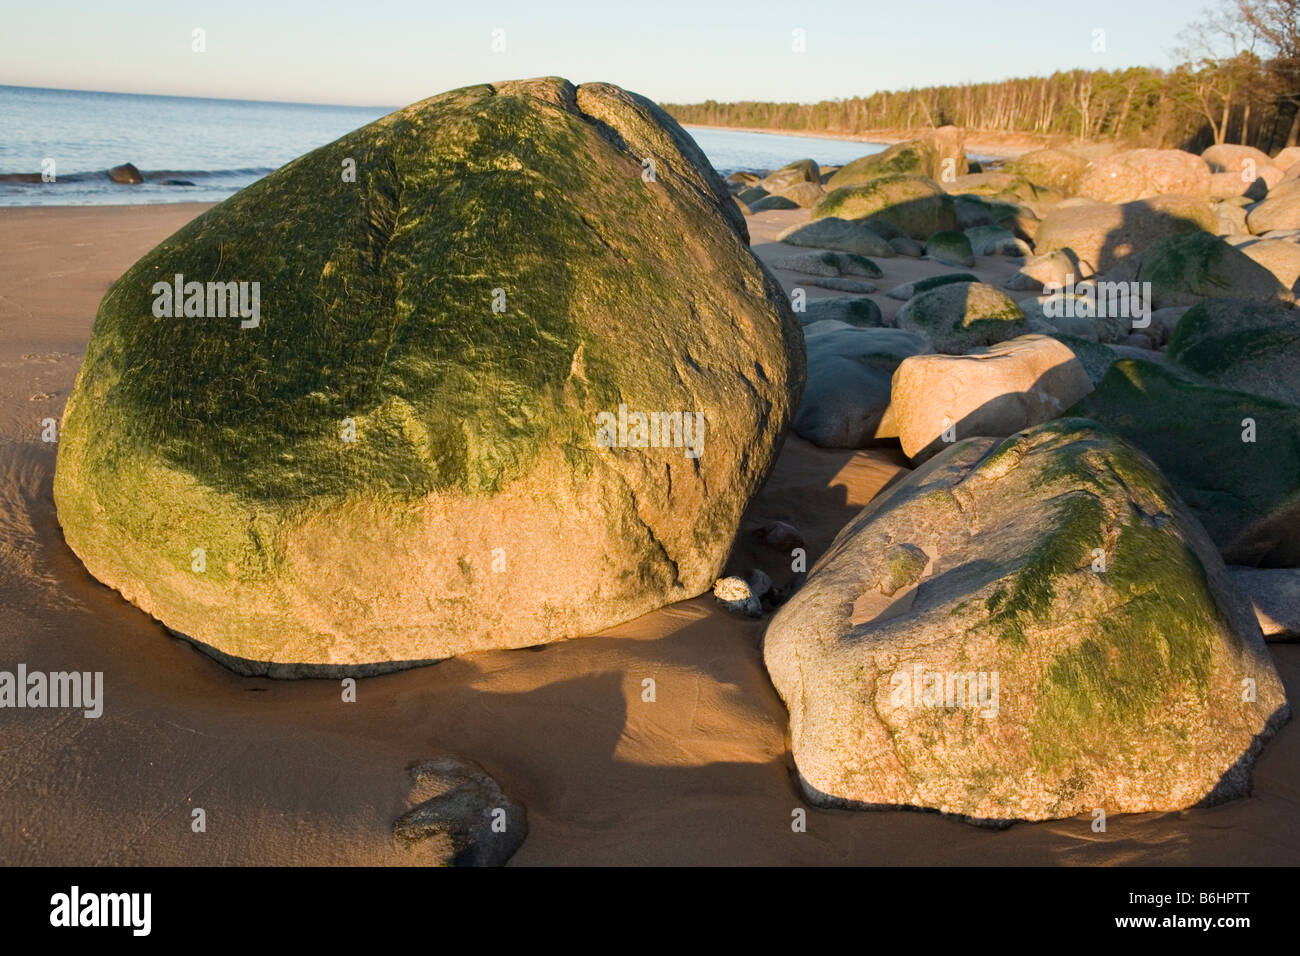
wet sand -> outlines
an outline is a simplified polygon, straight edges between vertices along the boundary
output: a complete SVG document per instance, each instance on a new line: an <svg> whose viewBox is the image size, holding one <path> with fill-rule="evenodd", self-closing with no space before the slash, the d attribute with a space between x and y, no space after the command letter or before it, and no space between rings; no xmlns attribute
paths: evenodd
<svg viewBox="0 0 1300 956"><path fill-rule="evenodd" d="M1209 809L1111 818L1106 833L1092 833L1090 817L987 831L930 813L828 811L805 807L792 777L784 709L767 679L758 649L764 623L726 615L708 595L657 611L597 636L526 650L484 653L358 682L356 703L343 703L338 680L283 682L233 675L91 578L63 543L50 494L56 445L41 442L41 419L59 418L80 364L100 297L122 270L205 205L0 209L0 522L0 669L104 671L104 716L85 720L79 711L0 709L0 861L16 864L424 864L428 858L393 841L390 824L408 807L407 765L448 751L477 760L528 808L530 835L512 864L1295 864L1300 861L1300 732L1293 721L1262 751L1250 797ZM781 517L802 529L814 560L843 524L906 465L897 450L825 451L791 436L769 482L747 513L739 538L761 520ZM756 254L768 259L776 233L805 211L763 213L750 220ZM881 288L950 269L929 261L883 258ZM1292 699L1300 687L1300 645L1269 646ZM999 282L1014 266L982 257L974 272ZM779 272L785 285L803 284L810 296L837 295ZM807 833L790 829L794 809L807 810ZM206 811L206 833L190 830L195 807ZM656 702L642 702L642 680L656 680Z"/></svg>

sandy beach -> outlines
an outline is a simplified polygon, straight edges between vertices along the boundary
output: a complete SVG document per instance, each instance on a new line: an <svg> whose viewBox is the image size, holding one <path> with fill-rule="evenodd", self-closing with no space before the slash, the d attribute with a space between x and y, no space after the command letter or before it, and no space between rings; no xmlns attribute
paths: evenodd
<svg viewBox="0 0 1300 956"><path fill-rule="evenodd" d="M703 124L687 124L691 128L720 130L840 140L890 145L912 140L924 133L924 129L904 130L877 129L854 132L839 130L794 130L733 126L719 126ZM1013 159L1025 153L1057 144L1053 138L1026 134L979 130L966 130L965 146L970 153L1002 159Z"/></svg>
<svg viewBox="0 0 1300 956"><path fill-rule="evenodd" d="M765 622L729 616L708 595L664 608L599 635L531 649L470 654L440 664L359 681L356 703L343 703L337 680L286 682L235 676L90 577L62 540L51 492L56 446L41 441L42 419L60 417L82 359L99 299L123 269L207 206L188 205L0 210L0 514L0 654L5 666L104 672L105 706L98 720L61 710L0 711L0 858L11 864L424 864L428 858L395 842L391 822L408 808L408 765L447 752L475 759L527 808L530 834L512 865L597 864L1294 864L1300 860L1300 731L1292 721L1264 750L1255 767L1253 795L1214 808L1113 818L1101 834L1084 817L987 831L933 813L828 811L806 806L794 784L785 710L763 669L759 647ZM779 517L803 529L813 561L843 524L906 466L899 451L826 451L790 435L772 476L742 522L740 540L759 522ZM795 210L763 213L749 219L755 253L770 260L777 232L809 214ZM950 269L926 259L883 259L881 288ZM1269 646L1290 697L1300 691L1300 645ZM980 258L975 273L997 284L1015 267L1007 259ZM806 808L807 833L791 832L791 813ZM642 702L641 681L656 680L657 701ZM190 830L195 808L206 811L206 833ZM899 303L876 294L887 313ZM810 297L837 293L808 286Z"/></svg>

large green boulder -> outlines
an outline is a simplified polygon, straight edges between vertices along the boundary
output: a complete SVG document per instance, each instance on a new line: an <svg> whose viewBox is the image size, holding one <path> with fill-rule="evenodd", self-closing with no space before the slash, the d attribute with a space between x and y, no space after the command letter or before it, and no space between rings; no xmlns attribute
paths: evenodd
<svg viewBox="0 0 1300 956"><path fill-rule="evenodd" d="M864 184L834 188L812 207L811 216L815 220L833 216L845 219L862 219L883 220L891 224L904 234L914 239L923 240L937 232L955 229L957 225L952 198L930 179L919 176L897 176L873 180Z"/></svg>
<svg viewBox="0 0 1300 956"><path fill-rule="evenodd" d="M1265 303L1289 304L1294 301L1293 293L1267 269L1221 238L1205 231L1169 237L1119 263L1101 278L1109 282L1150 284L1151 307L1155 309L1193 305L1207 298L1230 296Z"/></svg>
<svg viewBox="0 0 1300 956"><path fill-rule="evenodd" d="M1209 533L1230 564L1300 567L1300 406L1199 382L1185 373L1150 362L1126 359L1111 364L1095 391L1073 407L1068 414L1089 417L1116 431L1152 457Z"/></svg>
<svg viewBox="0 0 1300 956"><path fill-rule="evenodd" d="M898 328L923 334L932 344L936 352L947 354L962 354L973 348L991 345L1014 338L1028 331L1023 312L1015 302L999 290L979 282L952 282L936 286L913 296L896 312L895 323Z"/></svg>
<svg viewBox="0 0 1300 956"><path fill-rule="evenodd" d="M1230 298L1207 300L1189 309L1179 321L1171 338L1166 354L1183 367L1220 386L1300 405L1300 309Z"/></svg>
<svg viewBox="0 0 1300 956"><path fill-rule="evenodd" d="M376 669L486 648L520 647L589 633L706 590L720 572L744 507L769 471L802 389L804 362L801 334L783 291L747 249L743 217L691 138L655 104L615 87L549 78L463 88L416 103L295 160L192 221L130 268L105 295L63 423L53 492L66 540L94 576L167 625L246 669L294 676L349 664ZM165 315L158 298L180 274L186 282L259 282L260 314L252 319Z"/></svg>
<svg viewBox="0 0 1300 956"><path fill-rule="evenodd" d="M790 714L791 751L804 795L816 805L851 808L910 807L941 811L977 822L1036 820L1113 813L1167 812L1240 795L1248 791L1250 766L1262 743L1288 716L1287 700L1252 611L1199 524L1149 460L1127 443L1087 421L1059 420L999 440L981 437L960 441L879 495L841 531L801 588L774 616L763 639L764 663Z"/></svg>

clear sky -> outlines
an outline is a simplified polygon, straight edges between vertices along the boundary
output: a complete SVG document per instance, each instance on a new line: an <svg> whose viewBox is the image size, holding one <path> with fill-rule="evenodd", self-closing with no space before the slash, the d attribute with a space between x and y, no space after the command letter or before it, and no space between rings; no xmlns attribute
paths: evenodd
<svg viewBox="0 0 1300 956"><path fill-rule="evenodd" d="M1056 69L1170 65L1177 34L1198 13L1202 0L861 0L689 0L535 0L528 2L381 0L215 0L206 4L182 0L0 0L0 84L114 91L364 105L403 105L431 94L477 82L555 74L580 82L604 79L665 102L738 99L811 101L926 85L1049 73ZM192 51L194 29L205 30L206 52ZM806 52L794 52L796 30L804 30ZM1104 30L1104 52L1094 52L1094 30ZM494 30L503 30L504 50L493 51Z"/></svg>

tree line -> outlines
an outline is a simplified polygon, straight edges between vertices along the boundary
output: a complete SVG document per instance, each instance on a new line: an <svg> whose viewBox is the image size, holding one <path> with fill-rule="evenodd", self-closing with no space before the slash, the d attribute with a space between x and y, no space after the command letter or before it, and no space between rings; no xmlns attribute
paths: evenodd
<svg viewBox="0 0 1300 956"><path fill-rule="evenodd" d="M1269 151L1300 141L1300 0L1223 0L1220 9L1207 11L1184 32L1180 66L1167 70L1151 68L1058 71L1050 76L880 92L866 96L806 103L755 102L664 104L669 113L683 123L781 130L862 134L874 131L910 131L950 124L970 129L1038 137L1046 141L1111 141L1130 146L1179 147L1197 152L1214 143L1241 143Z"/></svg>

